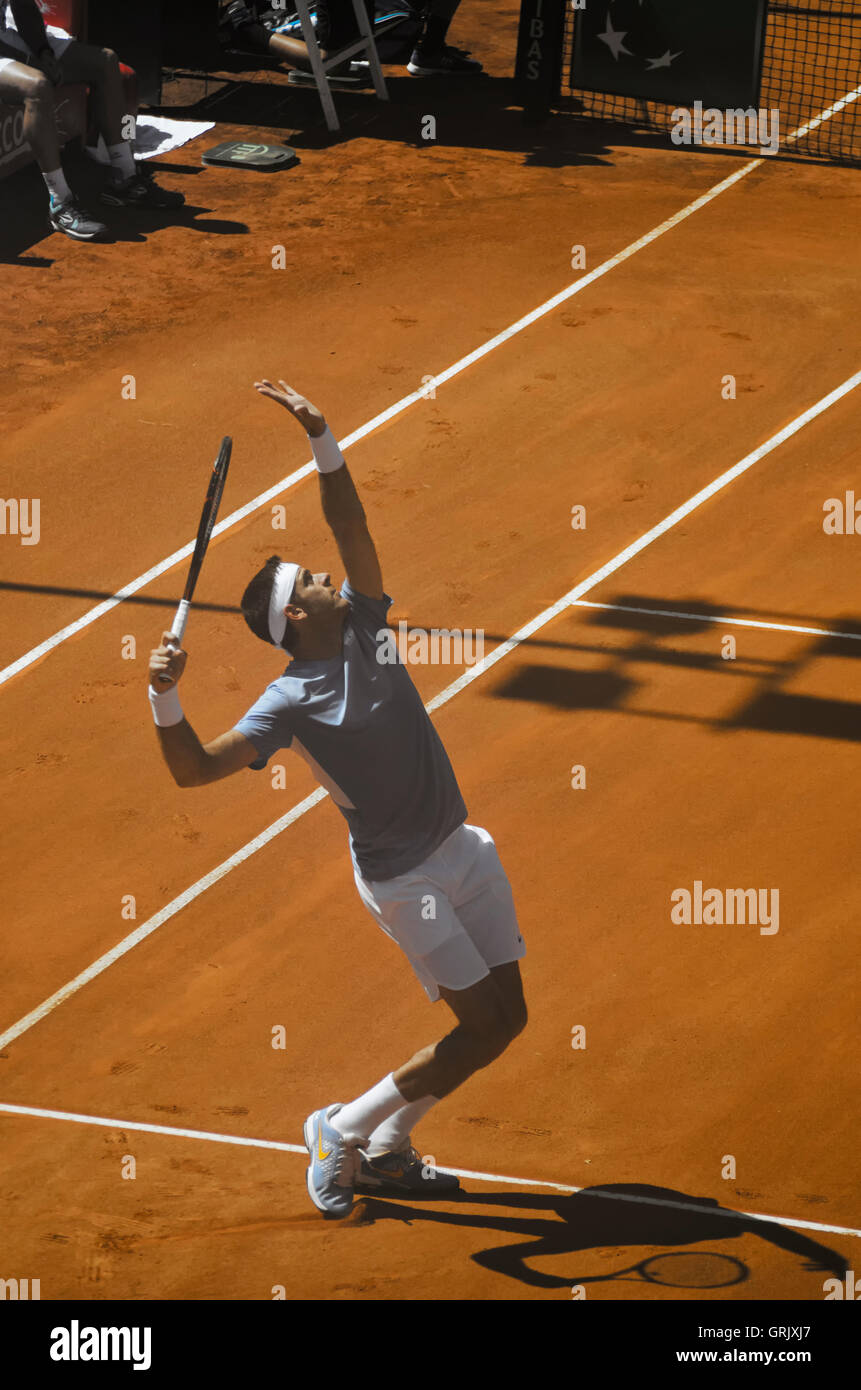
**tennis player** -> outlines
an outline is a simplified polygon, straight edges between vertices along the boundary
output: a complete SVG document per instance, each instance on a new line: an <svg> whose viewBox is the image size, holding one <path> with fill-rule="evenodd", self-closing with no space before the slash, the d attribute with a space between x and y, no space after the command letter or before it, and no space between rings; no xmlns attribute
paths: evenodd
<svg viewBox="0 0 861 1390"><path fill-rule="evenodd" d="M110 159L109 179L100 200L112 206L165 210L179 208L185 201L181 192L163 190L135 160L132 144L123 137L124 97L118 59L112 51L77 41L61 28L45 24L36 0L0 0L0 101L24 107L23 135L34 153L49 193L49 219L53 228L76 240L93 241L106 236L106 226L81 207L69 186L62 165L56 127L54 89L62 83L83 83L94 89L99 130L105 141Z"/></svg>
<svg viewBox="0 0 861 1390"><path fill-rule="evenodd" d="M378 557L355 486L337 444L319 410L285 383L255 382L258 392L283 407L307 431L318 470L322 508L346 571L346 583L337 591L328 575L273 556L249 583L241 603L247 625L259 637L293 659L232 730L203 745L184 717L176 686L186 666L186 653L175 649L167 632L151 658L149 692L163 756L179 787L202 786L246 768L262 769L275 752L291 747L304 758L345 816L358 895L382 929L403 950L431 1002L443 999L457 1019L454 1028L349 1103L329 1103L314 1111L305 1122L308 1191L315 1205L328 1216L343 1217L351 1210L355 1190L385 1189L430 1196L456 1189L458 1179L423 1164L410 1139L414 1126L437 1102L499 1056L523 1029L527 1019L518 962L525 954L509 883L489 832L471 823L448 757L404 665L378 657L392 648L384 637L391 599L384 591ZM158 679L165 674L174 681L166 691Z"/></svg>

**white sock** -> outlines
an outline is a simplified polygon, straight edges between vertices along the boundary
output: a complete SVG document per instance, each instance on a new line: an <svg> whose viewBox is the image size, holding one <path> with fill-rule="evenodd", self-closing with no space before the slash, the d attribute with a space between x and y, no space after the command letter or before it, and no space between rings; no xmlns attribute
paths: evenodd
<svg viewBox="0 0 861 1390"><path fill-rule="evenodd" d="M50 195L60 203L72 197L71 191L61 167L54 171L42 171L42 175Z"/></svg>
<svg viewBox="0 0 861 1390"><path fill-rule="evenodd" d="M107 147L114 175L122 181L135 175L136 170L132 147L129 142L124 141L118 144Z"/></svg>
<svg viewBox="0 0 861 1390"><path fill-rule="evenodd" d="M369 1091L355 1100L343 1106L332 1118L330 1122L344 1137L357 1138L366 1141L380 1124L406 1104L405 1097L399 1092L391 1073Z"/></svg>
<svg viewBox="0 0 861 1390"><path fill-rule="evenodd" d="M404 1105L385 1120L372 1132L364 1151L371 1157L390 1152L397 1152L407 1147L411 1131L418 1122L438 1101L437 1097L429 1095L421 1100Z"/></svg>

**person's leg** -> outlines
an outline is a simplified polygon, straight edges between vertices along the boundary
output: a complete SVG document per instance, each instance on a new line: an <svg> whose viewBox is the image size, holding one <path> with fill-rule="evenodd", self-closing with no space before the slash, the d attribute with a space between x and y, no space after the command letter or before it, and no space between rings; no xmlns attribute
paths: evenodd
<svg viewBox="0 0 861 1390"><path fill-rule="evenodd" d="M442 1039L422 1049L396 1071L391 1073L361 1097L339 1109L333 1120L334 1127L343 1135L367 1142L384 1122L403 1108L430 1099L432 1103L447 1096L476 1072L497 1059L525 1026L527 1018L518 962L514 961L495 968L476 984L460 990L439 986L439 992L457 1019L457 1026Z"/></svg>
<svg viewBox="0 0 861 1390"><path fill-rule="evenodd" d="M53 86L39 70L17 61L9 61L0 70L0 100L11 105L24 106L23 138L29 143L42 174L60 169L61 162L59 142L56 129L54 110L55 99Z"/></svg>
<svg viewBox="0 0 861 1390"><path fill-rule="evenodd" d="M441 1040L422 1049L392 1075L392 1081L405 1103L374 1130L364 1152L370 1156L388 1149L395 1150L408 1143L412 1128L432 1107L459 1087L472 1075L498 1058L526 1026L527 1014L518 961L492 968L487 978L465 990L451 990L440 986L440 996L448 1004L458 1021L457 1026Z"/></svg>
<svg viewBox="0 0 861 1390"><path fill-rule="evenodd" d="M437 1182L435 1173L425 1181L424 1167L416 1155L405 1170L392 1173L384 1164L374 1175L373 1162L362 1157L371 1139L390 1119L402 1116L409 1125L476 1072L498 1058L528 1021L517 961L496 967L477 983L459 991L440 986L439 992L458 1020L457 1026L439 1042L425 1048L355 1101L314 1111L305 1123L304 1136L312 1160L307 1171L308 1194L324 1214L340 1218L350 1211L357 1181L366 1186L376 1175L378 1187L391 1181L407 1190L443 1193L459 1185L454 1177Z"/></svg>
<svg viewBox="0 0 861 1390"><path fill-rule="evenodd" d="M4 62L0 70L0 100L24 107L22 136L30 145L49 193L49 219L53 227L76 240L88 241L100 239L106 232L105 226L85 212L75 200L63 171L55 117L55 88L41 72L22 62Z"/></svg>
<svg viewBox="0 0 861 1390"><path fill-rule="evenodd" d="M354 41L360 36L352 0L318 0L316 33L321 47L332 53ZM374 19L374 5L371 0L365 0L365 5L373 27Z"/></svg>
<svg viewBox="0 0 861 1390"><path fill-rule="evenodd" d="M247 8L241 2L226 8L222 22L229 35L229 41L239 45L243 50L263 55L270 54L287 64L305 70L309 69L308 51L304 40L285 34L274 33L264 25L258 22Z"/></svg>
<svg viewBox="0 0 861 1390"><path fill-rule="evenodd" d="M378 1125L372 1133L362 1151L364 1156L369 1159L378 1158L385 1154L405 1152L411 1145L412 1130L438 1101L437 1097L432 1094L413 1102L407 1102Z"/></svg>
<svg viewBox="0 0 861 1390"><path fill-rule="evenodd" d="M136 164L132 139L126 137L124 129L126 115L124 91L117 54L110 49L73 41L67 43L58 56L64 81L86 83L95 94L97 125L106 145L110 161L111 181L100 197L103 202L118 206L166 209L179 207L186 201L181 193L160 188L151 176Z"/></svg>
<svg viewBox="0 0 861 1390"><path fill-rule="evenodd" d="M408 1103L429 1095L441 1099L450 1094L475 1073L499 1057L526 1025L527 1016L518 961L494 967L485 979L465 990L451 990L441 986L440 994L457 1018L457 1026L441 1040L421 1050L393 1075L395 1084Z"/></svg>
<svg viewBox="0 0 861 1390"><path fill-rule="evenodd" d="M447 864L441 867L450 888L446 896L446 912L452 912L455 934L429 957L412 962L431 999L439 997L441 980L449 989L475 983L489 974L501 988L504 1005L514 1026L519 1028L526 1013L517 961L526 955L510 884L491 834L481 827L464 824L442 852ZM372 1136L364 1153L373 1156L398 1147L391 1141L398 1140L401 1148L410 1148L410 1128L430 1106L429 1100L411 1102L384 1122ZM395 923L394 934L403 934L403 927Z"/></svg>
<svg viewBox="0 0 861 1390"><path fill-rule="evenodd" d="M287 35L271 34L267 32L267 51L271 53L284 63L301 71L310 71L310 63L307 46L304 41Z"/></svg>
<svg viewBox="0 0 861 1390"><path fill-rule="evenodd" d="M270 34L268 40L268 51L298 72L306 74L313 72L307 46L304 41L292 37L288 35ZM325 62L338 47L345 47L348 39L336 45L321 42L318 22L317 36L322 60ZM350 59L330 70L330 76L344 76L350 72Z"/></svg>
<svg viewBox="0 0 861 1390"><path fill-rule="evenodd" d="M308 1174L308 1191L319 1208L331 1215L344 1215L350 1209L356 1178L374 1164L374 1153L386 1144L407 1143L411 1126L437 1102L498 1057L525 1026L526 1016L518 960L524 953L508 882L491 837L482 828L462 825L419 867L394 879L369 882L356 870L355 879L359 896L382 929L406 953L430 1000L445 999L458 1023L443 1039L425 1048L357 1099L313 1112L305 1123L305 1139L311 1158ZM410 1173L399 1174L408 1187L422 1165L412 1161Z"/></svg>
<svg viewBox="0 0 861 1390"><path fill-rule="evenodd" d="M458 1019L458 1027L446 1038L421 1052L392 1076L394 1085L405 1101L403 1117L396 1111L370 1136L378 1152L391 1127L406 1143L412 1107L422 1105L426 1096L441 1098L475 1070L491 1043L504 1045L523 1028L526 1016L518 960L526 954L511 889L492 836L482 827L464 824L423 865L393 881L370 884L356 873L356 886L362 901L386 933L405 951L430 1000L445 999ZM346 1106L343 1127L360 1129L365 1115Z"/></svg>
<svg viewBox="0 0 861 1390"><path fill-rule="evenodd" d="M129 163L126 167L126 176L134 171L131 143L124 138L123 121L126 114L123 87L117 54L109 49L74 41L67 44L59 58L64 80L71 83L82 83L92 87L95 103L95 113L99 131L109 149L120 146L127 150Z"/></svg>
<svg viewBox="0 0 861 1390"><path fill-rule="evenodd" d="M446 43L449 28L461 0L429 0L423 30L407 66L409 73L414 76L458 75L476 75L482 71L482 63L468 57L466 52Z"/></svg>
<svg viewBox="0 0 861 1390"><path fill-rule="evenodd" d="M352 0L318 0L316 8L315 36L325 62L362 36L357 22ZM366 82L368 63L362 58L354 60L348 58L329 70L329 78L350 83ZM372 30L375 26L374 11L374 0L364 0ZM306 51L306 62L298 65L310 73L312 67Z"/></svg>
<svg viewBox="0 0 861 1390"><path fill-rule="evenodd" d="M430 53L438 53L444 48L449 27L461 0L431 0L425 21L422 36L418 45L421 50Z"/></svg>

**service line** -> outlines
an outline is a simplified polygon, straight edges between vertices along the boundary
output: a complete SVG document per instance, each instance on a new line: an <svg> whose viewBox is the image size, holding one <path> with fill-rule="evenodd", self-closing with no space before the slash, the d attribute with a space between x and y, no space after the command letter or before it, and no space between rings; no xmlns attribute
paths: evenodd
<svg viewBox="0 0 861 1390"><path fill-rule="evenodd" d="M836 1225L729 1209L642 1195L587 1189L545 1180L535 1180L480 1171L440 1167L438 1171L477 1181L535 1188L545 1188L571 1195L587 1190L591 1197L676 1209L716 1218L757 1221L825 1233L861 1237L861 1230ZM297 1154L307 1158L306 1146L284 1142L159 1125L0 1102L0 1113L146 1133L167 1137L203 1141Z"/></svg>

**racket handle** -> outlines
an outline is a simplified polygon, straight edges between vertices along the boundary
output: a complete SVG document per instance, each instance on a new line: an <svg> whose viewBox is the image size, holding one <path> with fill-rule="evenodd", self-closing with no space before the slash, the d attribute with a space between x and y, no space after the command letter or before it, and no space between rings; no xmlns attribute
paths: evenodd
<svg viewBox="0 0 861 1390"><path fill-rule="evenodd" d="M190 601L183 599L179 604L171 629L172 642L178 649L181 645L190 608ZM169 685L173 684L173 678L168 676L159 676L160 684Z"/></svg>
<svg viewBox="0 0 861 1390"><path fill-rule="evenodd" d="M188 616L190 609L190 601L183 599L179 604L171 629L171 634L176 640L177 646L181 646L182 640L186 626Z"/></svg>

